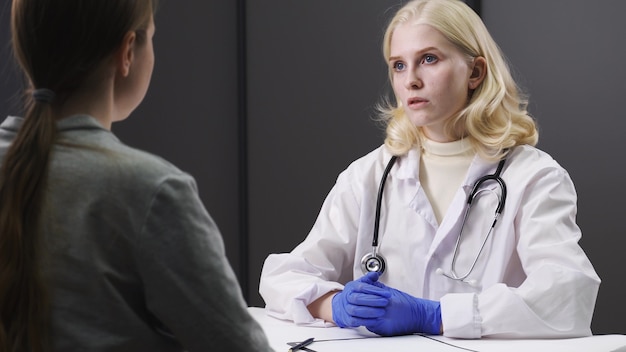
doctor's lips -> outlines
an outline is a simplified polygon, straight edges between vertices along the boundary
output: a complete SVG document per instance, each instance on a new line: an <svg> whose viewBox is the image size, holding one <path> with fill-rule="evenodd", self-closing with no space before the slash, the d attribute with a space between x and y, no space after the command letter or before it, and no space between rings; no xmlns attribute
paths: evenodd
<svg viewBox="0 0 626 352"><path fill-rule="evenodd" d="M407 106L411 108L415 108L420 107L428 103L428 100L423 98L417 97L412 97L414 98L409 98L407 101Z"/></svg>

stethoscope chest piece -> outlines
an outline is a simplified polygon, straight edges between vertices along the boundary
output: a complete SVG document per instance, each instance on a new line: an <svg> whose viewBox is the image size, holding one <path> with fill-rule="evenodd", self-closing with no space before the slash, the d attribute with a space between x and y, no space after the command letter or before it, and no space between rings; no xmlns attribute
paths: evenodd
<svg viewBox="0 0 626 352"><path fill-rule="evenodd" d="M381 274L385 271L386 267L386 263L383 256L374 252L370 252L363 256L361 260L361 268L363 273L365 274L369 272L377 272Z"/></svg>

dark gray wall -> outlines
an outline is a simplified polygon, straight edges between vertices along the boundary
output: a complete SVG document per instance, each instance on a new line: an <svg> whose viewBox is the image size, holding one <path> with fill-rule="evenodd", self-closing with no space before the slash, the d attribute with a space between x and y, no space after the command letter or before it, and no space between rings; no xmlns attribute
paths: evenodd
<svg viewBox="0 0 626 352"><path fill-rule="evenodd" d="M242 77L237 65L237 1L203 2L161 0L155 43L157 62L152 85L144 103L128 121L114 125L114 131L127 143L163 156L196 177L204 202L222 230L231 264L244 280L243 287L251 305L263 305L257 291L261 265L268 253L288 251L305 237L337 175L349 162L382 143L382 130L373 120L373 105L389 91L379 46L384 26L398 0L326 0L304 1L280 0L247 1L247 90L247 125L238 123L238 79ZM621 201L626 195L619 181L626 179L620 153L625 135L626 123L620 103L626 90L625 48L626 24L619 16L626 12L626 2L619 0L482 0L482 16L511 63L517 77L530 95L530 111L538 120L541 134L539 147L551 153L570 173L579 193L579 223L583 231L582 245L603 280L592 327L595 333L625 333L626 289L621 285L622 251L626 244L626 230L621 217L626 210ZM9 102L17 89L17 77L8 60L8 1L0 2L0 116L20 112ZM247 146L248 204L240 204L239 162L240 146ZM242 127L249 137L241 144ZM248 248L248 258L239 258Z"/></svg>

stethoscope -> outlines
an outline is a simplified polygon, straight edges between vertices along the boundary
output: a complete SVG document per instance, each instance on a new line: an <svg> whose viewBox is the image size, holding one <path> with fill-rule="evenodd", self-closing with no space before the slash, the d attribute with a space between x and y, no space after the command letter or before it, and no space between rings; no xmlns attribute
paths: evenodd
<svg viewBox="0 0 626 352"><path fill-rule="evenodd" d="M507 192L505 182L500 176L506 160L505 158L500 160L496 170L493 174L486 175L480 178L475 182L467 199L465 212L459 235L456 242L450 272L446 274L440 267L436 272L450 279L465 282L471 285L476 285L475 280L467 280L474 268L484 248L487 241L491 234L504 207ZM483 240L480 248L476 256L469 269L466 273L459 275L456 270L456 262L463 233L463 229L475 198L481 193L488 190L479 188L487 181L495 181L498 185L501 191L498 197L498 205L495 211L494 218L487 234ZM383 256L378 252L379 248L378 241L381 206L386 179L398 156L392 156L387 165L384 171L380 183L376 203L374 230L372 244L373 250L365 255L361 260L361 268L363 273L372 272L378 272L381 274L386 270L386 262Z"/></svg>

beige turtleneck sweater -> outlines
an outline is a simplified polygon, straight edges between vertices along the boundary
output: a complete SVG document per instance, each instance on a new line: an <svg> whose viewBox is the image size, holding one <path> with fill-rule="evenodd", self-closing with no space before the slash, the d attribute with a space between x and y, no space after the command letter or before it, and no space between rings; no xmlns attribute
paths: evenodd
<svg viewBox="0 0 626 352"><path fill-rule="evenodd" d="M454 196L464 179L475 154L467 140L462 139L454 142L442 143L424 139L422 156L420 160L419 178L422 186L430 202L436 217L440 224Z"/></svg>

